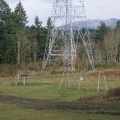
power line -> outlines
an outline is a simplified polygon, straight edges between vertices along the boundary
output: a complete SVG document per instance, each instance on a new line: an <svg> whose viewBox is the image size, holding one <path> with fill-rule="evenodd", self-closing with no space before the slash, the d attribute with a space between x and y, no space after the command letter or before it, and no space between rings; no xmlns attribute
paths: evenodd
<svg viewBox="0 0 120 120"><path fill-rule="evenodd" d="M97 8L107 13L120 17L120 16L114 13L108 11L102 8L91 3L87 1L85 2L88 3L88 4Z"/></svg>
<svg viewBox="0 0 120 120"><path fill-rule="evenodd" d="M101 1L110 7L111 7L119 11L120 11L120 9L119 9L115 7L110 4L108 4L108 2L103 1L105 0L101 0Z"/></svg>

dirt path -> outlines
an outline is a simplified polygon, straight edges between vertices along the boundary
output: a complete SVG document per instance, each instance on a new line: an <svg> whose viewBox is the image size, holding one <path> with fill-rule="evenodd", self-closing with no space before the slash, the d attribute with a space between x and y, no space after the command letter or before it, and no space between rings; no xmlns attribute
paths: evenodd
<svg viewBox="0 0 120 120"><path fill-rule="evenodd" d="M103 104L88 102L77 102L79 101L73 102L59 102L51 101L39 100L31 99L19 98L11 96L0 95L0 103L10 104L14 104L20 106L25 109L34 109L41 110L48 109L65 110L73 110L79 112L86 112L88 114L104 114L119 115L120 117L120 105L114 104L105 104L101 103Z"/></svg>

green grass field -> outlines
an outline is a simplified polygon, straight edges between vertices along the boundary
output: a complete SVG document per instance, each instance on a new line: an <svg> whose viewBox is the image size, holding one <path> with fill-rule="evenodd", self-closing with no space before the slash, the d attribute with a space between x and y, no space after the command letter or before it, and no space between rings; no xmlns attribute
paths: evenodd
<svg viewBox="0 0 120 120"><path fill-rule="evenodd" d="M103 103L111 105L111 103L114 107L114 103L117 106L112 109L109 107L107 107L104 114L99 110L95 109L91 110L74 110L70 108L71 109L58 109L50 107L51 108L41 109L38 105L37 108L33 106L26 107L26 105L19 103L19 100L16 105L16 103L14 103L14 97L18 98L17 99L16 101L20 99L24 100L25 99L29 99L35 101L46 101L51 102L49 101L56 102L71 102L78 103L82 101L77 101L82 97L88 97L97 95L106 94L104 80L101 80L100 85L100 91L98 94L97 89L97 85L98 81L97 78L90 78L86 80L81 81L79 90L78 92L79 80L79 76L74 76L69 79L69 81L68 82L67 78L63 80L61 87L62 88L58 90L61 78L62 77L45 77L41 79L32 78L28 79L25 85L21 84L23 83L18 83L18 85L14 85L14 80L16 79L7 79L0 80L0 120L52 120L102 120L119 120L120 118L120 114L117 114L113 115L108 113L115 113L119 113L120 107L120 102L111 102L100 100L98 99L94 101L90 101L90 104L99 103L97 104L101 104L105 105ZM107 84L109 89L119 87L120 83L118 78L107 78ZM2 99L2 95L6 96L10 96L8 98ZM12 98L13 99L13 103L9 103L10 98L12 102ZM69 88L67 87L68 85L69 83ZM5 102L5 100L8 101L8 102Z"/></svg>

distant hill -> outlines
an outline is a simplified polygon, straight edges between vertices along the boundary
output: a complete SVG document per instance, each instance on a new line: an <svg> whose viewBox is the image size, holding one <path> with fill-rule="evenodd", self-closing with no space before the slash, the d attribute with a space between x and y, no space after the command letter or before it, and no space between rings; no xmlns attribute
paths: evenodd
<svg viewBox="0 0 120 120"><path fill-rule="evenodd" d="M87 20L87 25L88 29L92 30L96 30L99 25L100 25L101 21L105 23L107 27L114 28L116 26L117 22L119 19L113 18L104 20L97 19L93 19ZM83 21L80 21L72 23L73 29L79 28L78 27L82 28L86 27L83 25L85 25ZM64 26L60 26L66 28L66 25L62 25Z"/></svg>

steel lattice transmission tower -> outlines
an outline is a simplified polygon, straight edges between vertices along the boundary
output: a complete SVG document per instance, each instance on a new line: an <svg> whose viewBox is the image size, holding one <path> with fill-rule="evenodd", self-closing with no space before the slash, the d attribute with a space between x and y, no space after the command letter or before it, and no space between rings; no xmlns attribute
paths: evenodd
<svg viewBox="0 0 120 120"><path fill-rule="evenodd" d="M89 32L87 28L86 19L85 9L83 0L54 0L53 8L51 17L52 25L49 29L48 38L46 43L46 47L44 57L42 66L42 70L44 70L48 62L54 63L54 64L58 61L62 60L63 61L64 71L74 71L77 58L77 43L78 39L81 39L85 48L89 61L91 65L92 69L94 69L94 64L92 51L90 39L89 34ZM82 21L82 26L79 25L79 22ZM75 26L76 25L77 26L73 27L73 22Z"/></svg>

